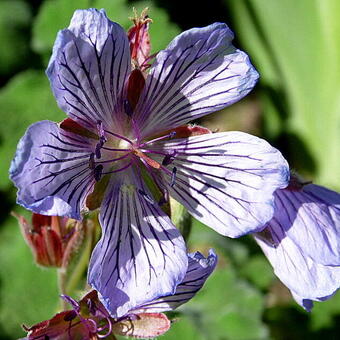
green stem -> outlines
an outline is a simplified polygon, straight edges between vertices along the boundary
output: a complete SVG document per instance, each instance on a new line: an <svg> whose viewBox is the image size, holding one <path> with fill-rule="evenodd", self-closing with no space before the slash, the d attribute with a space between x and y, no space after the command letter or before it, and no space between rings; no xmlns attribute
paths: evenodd
<svg viewBox="0 0 340 340"><path fill-rule="evenodd" d="M62 268L58 268L57 273L58 280L58 284L59 294L62 295L66 295L66 288L65 290L66 282L66 268L60 267ZM60 300L61 308L62 310L66 310L67 308L67 302L63 299Z"/></svg>
<svg viewBox="0 0 340 340"><path fill-rule="evenodd" d="M75 290L85 271L88 265L90 256L92 250L93 238L93 226L88 223L86 230L86 240L84 245L82 250L81 248L81 255L76 266L72 270L69 274L67 281L65 285L65 290L69 295Z"/></svg>

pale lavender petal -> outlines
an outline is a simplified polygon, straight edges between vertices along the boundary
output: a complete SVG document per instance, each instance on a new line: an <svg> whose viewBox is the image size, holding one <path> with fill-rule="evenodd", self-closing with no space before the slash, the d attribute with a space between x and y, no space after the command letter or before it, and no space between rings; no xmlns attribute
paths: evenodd
<svg viewBox="0 0 340 340"><path fill-rule="evenodd" d="M223 235L235 237L261 229L273 216L273 192L278 188L286 187L289 179L289 169L286 161L278 150L272 147L265 140L240 132L228 132L224 133L209 134L158 143L151 148L170 154L175 154L173 161L166 167L165 180L169 185L168 189L172 197L184 205L194 217ZM156 158L161 164L161 158L157 154ZM175 167L177 171L173 177Z"/></svg>
<svg viewBox="0 0 340 340"><path fill-rule="evenodd" d="M282 282L290 289L298 303L308 310L313 306L308 300L321 301L331 296L340 287L340 266L326 266L317 263L305 254L301 250L286 234L285 227L281 225L279 221L273 219L270 223L270 226L265 229L265 237L256 234L255 239L262 249L273 267L275 273ZM321 242L318 247L323 247ZM301 242L305 242L303 239Z"/></svg>
<svg viewBox="0 0 340 340"><path fill-rule="evenodd" d="M162 130L170 129L187 123L192 120L225 107L243 98L254 86L259 75L251 64L247 55L232 45L233 34L224 23L216 23L203 28L194 28L184 32L175 38L165 50L158 53L156 60L153 64L147 79L145 88L136 111L136 120L141 128L143 136L149 136Z"/></svg>
<svg viewBox="0 0 340 340"><path fill-rule="evenodd" d="M275 194L275 218L283 227L287 236L300 248L301 252L317 263L325 265L340 265L340 194L322 187L312 184L304 185L301 190L278 190Z"/></svg>
<svg viewBox="0 0 340 340"><path fill-rule="evenodd" d="M174 293L177 285L182 281L187 269L187 259L185 243L179 232L170 220L152 199L148 189L142 184L133 180L134 173L129 169L124 175L116 176L106 194L100 213L100 221L103 230L101 239L94 249L90 263L88 279L91 286L98 291L102 302L113 317L120 317L136 306L160 296Z"/></svg>
<svg viewBox="0 0 340 340"><path fill-rule="evenodd" d="M93 148L88 139L61 130L56 123L48 121L41 121L30 126L18 144L17 151L10 169L10 176L18 189L17 202L25 207L39 214L65 216L80 219L80 211L84 204L85 198L92 189L94 184L93 171L89 169L89 158Z"/></svg>
<svg viewBox="0 0 340 340"><path fill-rule="evenodd" d="M132 313L156 313L174 310L194 297L197 292L202 288L205 282L215 268L217 263L217 256L213 250L211 249L207 258L206 258L199 252L188 254L188 267L187 272L182 282L176 287L176 292L172 295L163 296L142 305L130 311Z"/></svg>
<svg viewBox="0 0 340 340"><path fill-rule="evenodd" d="M59 105L70 117L85 127L95 129L98 120L102 121L106 128L118 125L120 120L119 116L122 112L123 101L122 96L122 91L131 67L129 45L125 31L117 24L112 22L107 18L104 10L89 9L75 11L69 27L59 32L53 49L53 53L48 66L47 73L50 80L52 89Z"/></svg>

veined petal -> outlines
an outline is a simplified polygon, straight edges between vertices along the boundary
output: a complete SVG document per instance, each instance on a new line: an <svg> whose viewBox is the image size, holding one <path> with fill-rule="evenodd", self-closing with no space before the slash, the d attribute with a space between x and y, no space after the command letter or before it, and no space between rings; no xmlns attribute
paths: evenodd
<svg viewBox="0 0 340 340"><path fill-rule="evenodd" d="M128 39L122 27L112 22L107 18L104 10L89 9L75 11L69 27L59 32L53 49L53 53L46 72L50 80L52 89L59 105L70 117L85 127L95 129L98 119L107 127L117 126L123 106L122 92L125 82L130 70L130 56Z"/></svg>
<svg viewBox="0 0 340 340"><path fill-rule="evenodd" d="M175 38L164 51L160 52L152 66L148 75L145 88L136 111L136 120L141 128L143 136L149 136L158 132L180 126L209 113L216 111L241 99L253 88L258 78L258 74L251 64L247 55L232 45L233 34L224 23L216 23L203 28L194 28L184 32Z"/></svg>
<svg viewBox="0 0 340 340"><path fill-rule="evenodd" d="M278 190L275 194L275 212L274 219L269 223L279 223L284 229L287 236L303 253L317 263L325 265L340 265L340 195L335 192L314 184L309 184L302 187L301 190Z"/></svg>
<svg viewBox="0 0 340 340"><path fill-rule="evenodd" d="M187 259L185 243L179 232L169 219L152 199L148 189L143 184L134 180L135 173L129 169L122 177L120 181L118 176L113 180L101 207L100 222L103 230L101 239L94 249L90 263L88 279L90 285L98 291L102 302L113 317L119 317L124 315L131 309L147 301L169 294L173 294L177 285L182 281L187 269Z"/></svg>
<svg viewBox="0 0 340 340"><path fill-rule="evenodd" d="M130 311L132 313L156 313L174 310L191 299L203 286L205 282L215 268L217 261L217 256L211 248L207 259L199 252L188 254L188 267L187 272L182 282L178 285L174 294L161 297L144 304Z"/></svg>
<svg viewBox="0 0 340 340"><path fill-rule="evenodd" d="M92 146L87 138L61 130L56 123L49 121L41 121L30 126L19 142L16 154L10 169L10 176L18 189L17 202L26 208L43 215L51 215L66 216L80 220L80 210L84 205L84 201L88 193L92 190L94 183L93 172L89 167L89 159Z"/></svg>
<svg viewBox="0 0 340 340"><path fill-rule="evenodd" d="M165 182L169 183L169 191L172 197L184 205L194 217L223 235L235 237L261 229L267 221L273 217L273 192L278 188L287 187L289 178L289 169L286 161L278 150L272 147L265 141L249 134L238 132L225 132L191 137L163 142L158 142L152 150L162 150L163 153L174 154L174 160L166 167ZM156 155L157 161L161 163L161 158ZM177 171L173 177L175 167Z"/></svg>
<svg viewBox="0 0 340 340"><path fill-rule="evenodd" d="M308 310L313 306L306 300L312 300L319 301L329 297L339 288L340 282L340 266L326 266L317 263L305 254L301 250L291 239L287 234L283 226L276 220L272 220L269 227L266 228L267 241L259 235L255 235L255 239L262 249L273 267L275 273L278 277L292 292L298 303ZM322 247L321 243L318 247Z"/></svg>

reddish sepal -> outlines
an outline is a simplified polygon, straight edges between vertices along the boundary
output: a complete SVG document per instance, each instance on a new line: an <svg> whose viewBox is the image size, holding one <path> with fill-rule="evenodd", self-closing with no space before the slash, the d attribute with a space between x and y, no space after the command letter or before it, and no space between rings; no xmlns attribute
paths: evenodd
<svg viewBox="0 0 340 340"><path fill-rule="evenodd" d="M70 118L66 118L66 119L62 121L59 125L60 128L66 131L71 132L75 134L94 139L99 139L99 138L96 134L89 130L85 128L79 124L75 121Z"/></svg>
<svg viewBox="0 0 340 340"><path fill-rule="evenodd" d="M127 98L131 107L132 111L134 110L138 102L141 93L145 85L145 79L143 73L138 69L134 69L131 73L129 77L127 88Z"/></svg>

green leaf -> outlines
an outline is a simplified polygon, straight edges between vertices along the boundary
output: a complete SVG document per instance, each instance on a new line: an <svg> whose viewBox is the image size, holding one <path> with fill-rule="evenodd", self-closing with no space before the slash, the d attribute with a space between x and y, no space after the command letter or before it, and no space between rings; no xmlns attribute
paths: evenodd
<svg viewBox="0 0 340 340"><path fill-rule="evenodd" d="M244 281L238 278L233 268L231 266L217 269L208 280L202 291L198 293L193 300L179 309L183 312L183 316L179 318L178 325L174 325L172 330L164 336L165 340L178 338L210 340L208 339L221 340L227 339L240 340L247 340L266 339L268 336L268 330L261 320L263 309L263 300L261 294L255 289ZM189 337L183 337L182 332L187 332Z"/></svg>
<svg viewBox="0 0 340 340"><path fill-rule="evenodd" d="M269 286L275 278L273 270L265 256L261 254L256 254L258 255L251 256L247 262L240 269L240 274L246 278L250 280L250 282L254 283L257 287L261 289L265 289L269 287Z"/></svg>
<svg viewBox="0 0 340 340"><path fill-rule="evenodd" d="M0 231L0 280L1 284L0 297L0 314L1 336L7 335L11 339L21 337L25 334L21 329L21 324L31 325L46 319L54 315L58 302L57 278L55 269L43 269L36 266L33 262L33 257L20 232L18 224L14 217L10 217L5 222Z"/></svg>
<svg viewBox="0 0 340 340"><path fill-rule="evenodd" d="M256 0L249 1L241 0L225 0L226 4L234 16L241 19L235 21L236 33L253 60L262 77L260 82L268 96L275 92L274 102L281 117L281 128L290 139L289 151L293 153L297 147L308 157L312 158L307 174L314 172L313 176L319 183L333 187L339 186L338 181L340 162L337 145L340 145L340 99L338 93L340 85L340 27L338 16L340 9L340 3L336 0L319 1L315 0L292 0L278 1ZM292 160L291 166L299 170L304 167L305 159L300 155ZM264 114L265 120L268 113L271 120L266 122L269 127L274 118L272 108L266 104ZM270 137L277 135L277 126L274 131L270 131Z"/></svg>
<svg viewBox="0 0 340 340"><path fill-rule="evenodd" d="M318 330L328 328L335 328L337 323L336 319L340 314L340 291L327 301L318 303L314 303L314 307L311 316L311 327L314 332Z"/></svg>
<svg viewBox="0 0 340 340"><path fill-rule="evenodd" d="M187 316L183 315L182 315L177 318L175 318L174 322L173 322L169 331L162 336L162 339L167 340L177 340L181 339L190 340L206 340L206 338L200 333L199 329L197 329L194 323L190 321L190 320Z"/></svg>
<svg viewBox="0 0 340 340"><path fill-rule="evenodd" d="M73 14L76 9L85 9L89 7L100 9L104 8L109 18L113 21L118 23L127 30L132 25L132 21L128 18L133 16L133 6L140 12L144 7L149 7L149 12L154 21L151 25L150 30L152 37L152 50L155 52L166 47L170 40L179 33L179 28L175 25L170 23L167 13L163 10L158 8L150 1L131 3L128 4L126 0L96 0L92 1L86 0L80 0L76 2L67 0L48 0L43 3L40 9L33 27L33 33L32 48L38 53L44 56L45 63L47 63L58 31L68 27Z"/></svg>
<svg viewBox="0 0 340 340"><path fill-rule="evenodd" d="M89 0L83 0L72 1L68 0L47 0L42 3L37 16L34 22L33 27L32 47L34 51L44 56L46 61L48 60L58 31L67 27L75 10L77 9L86 8L89 6Z"/></svg>
<svg viewBox="0 0 340 340"><path fill-rule="evenodd" d="M17 143L24 133L30 124L40 120L47 120L60 121L65 118L65 114L58 108L55 100L49 86L47 78L42 71L26 71L15 76L0 92L0 110L4 115L5 118L0 126L0 156L1 160L0 165L0 189L4 189L9 184L8 171L11 161L15 153Z"/></svg>
<svg viewBox="0 0 340 340"><path fill-rule="evenodd" d="M26 2L17 0L0 1L0 40L2 48L0 55L0 75L8 75L24 65L25 60L26 62L26 57L29 52L28 34L27 33L29 25L31 21L31 14L30 9Z"/></svg>

